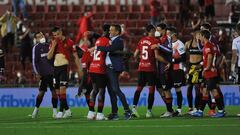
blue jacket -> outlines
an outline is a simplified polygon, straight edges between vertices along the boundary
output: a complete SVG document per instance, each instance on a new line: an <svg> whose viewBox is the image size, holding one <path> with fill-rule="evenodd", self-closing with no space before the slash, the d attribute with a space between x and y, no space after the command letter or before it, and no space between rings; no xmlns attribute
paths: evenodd
<svg viewBox="0 0 240 135"><path fill-rule="evenodd" d="M124 45L123 40L120 36L118 37L112 41L112 44L106 47L102 46L98 46L97 49L99 51L110 52L109 56L112 63L113 69L114 71L121 72L124 70L124 63L123 58L121 54L117 54L113 52L116 51L123 51Z"/></svg>
<svg viewBox="0 0 240 135"><path fill-rule="evenodd" d="M35 73L41 75L39 76L53 75L53 62L48 60L47 58L47 54L49 50L49 45L45 43L46 44L37 43L39 44L37 44L33 47L32 54L32 59L33 69Z"/></svg>

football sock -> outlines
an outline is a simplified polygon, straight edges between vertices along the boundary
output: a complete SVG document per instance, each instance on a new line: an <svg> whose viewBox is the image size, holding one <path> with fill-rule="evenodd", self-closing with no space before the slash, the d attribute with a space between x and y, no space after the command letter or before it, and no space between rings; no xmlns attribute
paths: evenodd
<svg viewBox="0 0 240 135"><path fill-rule="evenodd" d="M148 101L148 109L151 110L154 102L154 92L155 94L154 90L155 92L155 87L153 86L149 86L149 90Z"/></svg>
<svg viewBox="0 0 240 135"><path fill-rule="evenodd" d="M135 92L134 97L133 105L137 106L141 92L143 88L144 87L138 86L137 87L137 88Z"/></svg>

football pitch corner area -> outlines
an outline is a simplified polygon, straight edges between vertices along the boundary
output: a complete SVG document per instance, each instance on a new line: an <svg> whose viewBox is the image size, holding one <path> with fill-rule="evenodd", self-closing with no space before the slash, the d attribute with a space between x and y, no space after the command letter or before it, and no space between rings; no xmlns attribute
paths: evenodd
<svg viewBox="0 0 240 135"><path fill-rule="evenodd" d="M154 117L150 119L145 119L146 107L139 107L138 111L141 117L139 118L133 118L129 120L124 120L122 107L119 110L120 120L116 121L103 121L87 120L86 116L88 111L87 107L77 107L71 108L73 113L73 117L66 119L52 119L52 108L40 108L39 115L37 118L33 119L27 115L32 113L33 107L23 108L0 108L0 135L75 135L79 134L84 135L145 135L155 134L160 135L205 135L225 135L229 134L234 135L238 135L240 131L240 118L235 116L239 111L239 106L229 106L226 108L227 116L223 118L213 118L209 117L205 114L204 118L195 118L185 115L181 117L164 118L160 118L159 115L165 111L165 107L154 107L153 110ZM105 115L110 113L111 109L107 106L104 110ZM188 111L187 110L186 106L183 111L184 112ZM206 113L208 111L206 108Z"/></svg>

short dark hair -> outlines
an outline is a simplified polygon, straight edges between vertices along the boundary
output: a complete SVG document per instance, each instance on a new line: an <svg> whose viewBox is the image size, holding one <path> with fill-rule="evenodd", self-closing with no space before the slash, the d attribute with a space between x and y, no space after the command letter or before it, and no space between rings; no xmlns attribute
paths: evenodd
<svg viewBox="0 0 240 135"><path fill-rule="evenodd" d="M110 26L110 24L105 24L102 26L102 30L105 32L109 32Z"/></svg>
<svg viewBox="0 0 240 135"><path fill-rule="evenodd" d="M201 30L200 33L204 38L209 39L211 35L210 31L208 30Z"/></svg>
<svg viewBox="0 0 240 135"><path fill-rule="evenodd" d="M167 30L169 30L171 34L176 34L177 36L178 32L176 28L177 27L172 26L170 27L168 27Z"/></svg>
<svg viewBox="0 0 240 135"><path fill-rule="evenodd" d="M122 30L120 25L118 24L113 24L110 26L115 27L116 31L120 32L118 33L121 34Z"/></svg>
<svg viewBox="0 0 240 135"><path fill-rule="evenodd" d="M236 26L236 31L238 34L239 36L240 34L240 24L239 22Z"/></svg>
<svg viewBox="0 0 240 135"><path fill-rule="evenodd" d="M40 31L38 31L34 33L34 38L36 38L37 34L43 33Z"/></svg>
<svg viewBox="0 0 240 135"><path fill-rule="evenodd" d="M204 23L200 26L203 27L208 30L212 30L210 29L212 28L210 23L206 22L207 23Z"/></svg>
<svg viewBox="0 0 240 135"><path fill-rule="evenodd" d="M156 30L155 29L154 25L150 24L146 26L146 30L147 32L151 32L152 30Z"/></svg>
<svg viewBox="0 0 240 135"><path fill-rule="evenodd" d="M62 31L60 27L56 26L54 26L51 31L52 32Z"/></svg>
<svg viewBox="0 0 240 135"><path fill-rule="evenodd" d="M165 30L167 27L168 26L164 23L161 23L157 25L157 27L161 27L160 28Z"/></svg>

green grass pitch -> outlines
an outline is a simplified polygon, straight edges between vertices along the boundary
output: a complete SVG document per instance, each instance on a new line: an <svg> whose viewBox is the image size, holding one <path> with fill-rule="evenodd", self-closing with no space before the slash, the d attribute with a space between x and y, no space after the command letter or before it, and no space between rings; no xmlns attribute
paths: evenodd
<svg viewBox="0 0 240 135"><path fill-rule="evenodd" d="M32 119L27 115L32 113L33 108L0 108L0 135L228 135L238 135L240 132L240 118L235 115L240 112L240 106L226 106L227 115L225 118L211 118L207 116L200 118L195 118L188 116L169 118L160 118L159 115L165 111L165 107L154 107L153 112L155 118L147 119L145 118L146 108L141 107L137 109L141 116L141 118L134 118L128 121L123 119L122 107L119 111L121 120L115 121L90 121L86 119L88 108L71 108L73 113L73 117L69 119L64 119L58 120L51 118L52 114L52 108L40 108L39 117L35 119ZM103 113L107 114L110 112L110 108L105 108ZM183 111L186 112L186 107ZM204 111L207 112L208 110Z"/></svg>

